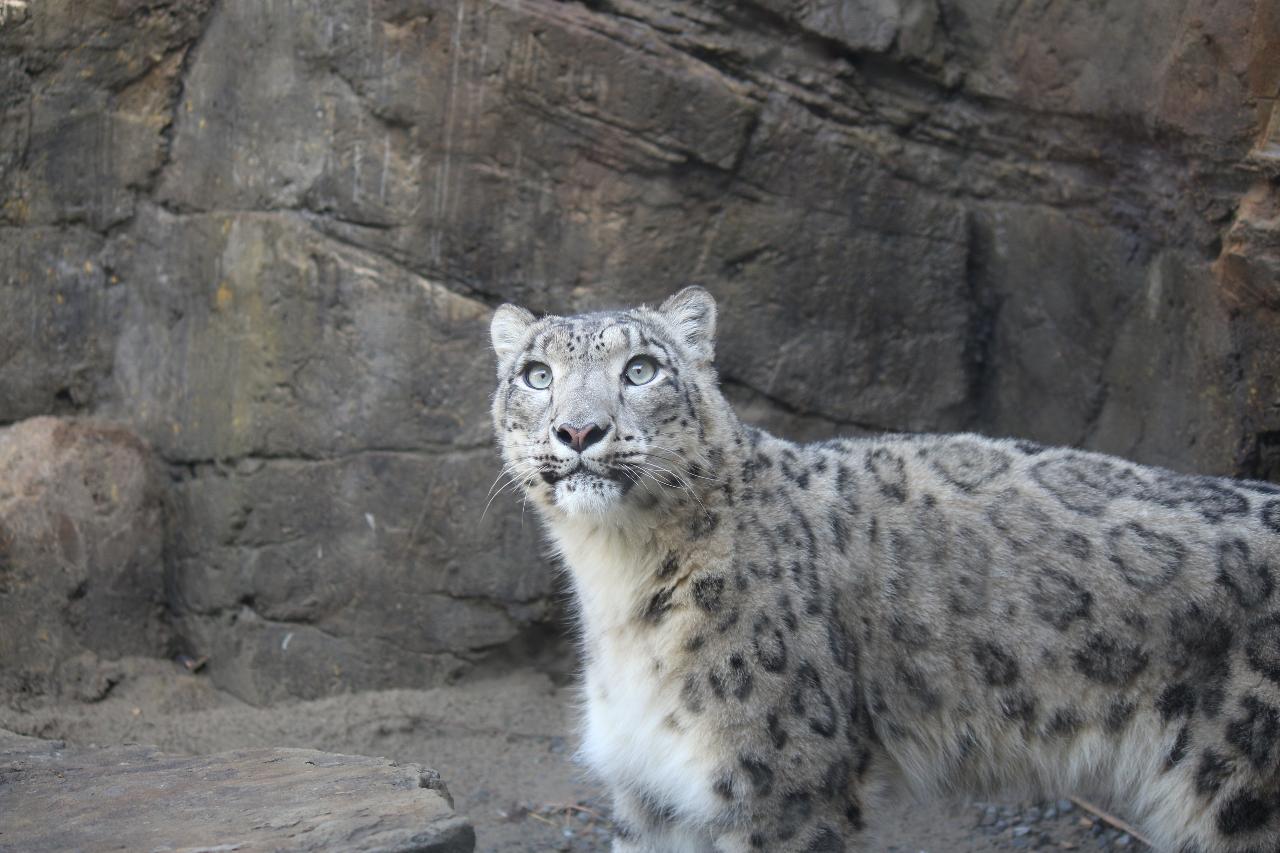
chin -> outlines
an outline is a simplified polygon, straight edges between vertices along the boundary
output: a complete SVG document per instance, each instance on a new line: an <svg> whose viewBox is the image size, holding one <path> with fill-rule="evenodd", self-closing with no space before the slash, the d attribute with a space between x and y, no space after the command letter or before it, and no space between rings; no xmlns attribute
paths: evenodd
<svg viewBox="0 0 1280 853"><path fill-rule="evenodd" d="M562 512L569 516L606 515L619 509L627 490L621 482L584 471L580 471L556 482L554 488L554 505Z"/></svg>

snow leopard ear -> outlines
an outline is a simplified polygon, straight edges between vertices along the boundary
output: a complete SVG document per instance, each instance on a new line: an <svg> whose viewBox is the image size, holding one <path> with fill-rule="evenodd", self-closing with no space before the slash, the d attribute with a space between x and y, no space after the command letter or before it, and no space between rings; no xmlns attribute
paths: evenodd
<svg viewBox="0 0 1280 853"><path fill-rule="evenodd" d="M491 342L500 364L520 349L524 342L525 333L535 320L534 315L527 310L512 304L503 304L496 311L491 322Z"/></svg>
<svg viewBox="0 0 1280 853"><path fill-rule="evenodd" d="M716 319L716 309L715 300L708 291L699 286L688 286L666 299L658 309L677 329L684 343L707 363L713 359Z"/></svg>

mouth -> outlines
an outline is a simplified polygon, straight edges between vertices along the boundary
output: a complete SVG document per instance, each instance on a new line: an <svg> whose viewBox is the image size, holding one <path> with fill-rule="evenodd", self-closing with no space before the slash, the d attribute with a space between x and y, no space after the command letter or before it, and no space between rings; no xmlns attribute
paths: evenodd
<svg viewBox="0 0 1280 853"><path fill-rule="evenodd" d="M579 461L572 468L561 472L545 469L540 472L541 479L549 485L554 486L560 482L579 475L611 481L623 485L624 489L630 485L631 481L627 479L621 469L608 468L598 471Z"/></svg>

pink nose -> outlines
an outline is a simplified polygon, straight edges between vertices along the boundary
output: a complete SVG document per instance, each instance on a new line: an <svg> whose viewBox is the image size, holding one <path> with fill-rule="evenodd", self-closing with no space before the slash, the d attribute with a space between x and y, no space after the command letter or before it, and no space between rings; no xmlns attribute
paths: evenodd
<svg viewBox="0 0 1280 853"><path fill-rule="evenodd" d="M601 427L593 423L580 427L565 423L556 428L555 433L557 439L577 452L581 452L600 441L607 434L609 426Z"/></svg>

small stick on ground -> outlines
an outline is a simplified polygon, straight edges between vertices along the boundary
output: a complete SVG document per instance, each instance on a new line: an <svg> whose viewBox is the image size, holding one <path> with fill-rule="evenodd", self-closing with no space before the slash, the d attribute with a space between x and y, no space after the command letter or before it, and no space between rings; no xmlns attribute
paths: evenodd
<svg viewBox="0 0 1280 853"><path fill-rule="evenodd" d="M591 816L600 821L608 821L603 815L592 809L578 804L568 803L554 806L555 809L563 811L574 811L584 813Z"/></svg>
<svg viewBox="0 0 1280 853"><path fill-rule="evenodd" d="M1079 807L1144 844L1148 847L1154 849L1153 843L1140 832L1123 820L1108 813L1092 803L1072 795L1069 799Z"/></svg>

